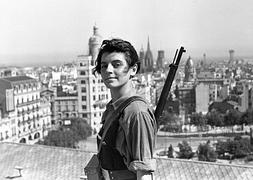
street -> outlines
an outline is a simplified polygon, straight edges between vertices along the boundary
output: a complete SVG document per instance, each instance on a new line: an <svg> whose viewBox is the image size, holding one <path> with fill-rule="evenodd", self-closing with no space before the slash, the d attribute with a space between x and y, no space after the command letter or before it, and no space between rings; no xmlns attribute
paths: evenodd
<svg viewBox="0 0 253 180"><path fill-rule="evenodd" d="M190 145L193 149L196 149L200 143L204 143L208 140L212 141L211 142L212 145L213 143L213 142L219 139L220 140L224 140L229 138L227 137L195 137L181 138L177 138L162 136L158 136L155 150L165 149L167 149L171 143L174 148L177 147L178 143L180 143L184 140L188 141ZM80 141L78 145L81 150L92 152L97 152L96 137L94 136L90 136L92 137L88 137L87 140Z"/></svg>

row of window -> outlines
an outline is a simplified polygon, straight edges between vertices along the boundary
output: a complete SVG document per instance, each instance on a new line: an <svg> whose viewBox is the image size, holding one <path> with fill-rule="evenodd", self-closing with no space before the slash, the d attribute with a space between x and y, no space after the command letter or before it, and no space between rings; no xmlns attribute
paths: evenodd
<svg viewBox="0 0 253 180"><path fill-rule="evenodd" d="M100 89L101 93L102 92L106 91L106 87L105 86L101 86L97 88ZM82 93L86 93L87 92L86 87L81 87L81 91ZM96 92L96 88L95 85L92 89L93 92Z"/></svg>
<svg viewBox="0 0 253 180"><path fill-rule="evenodd" d="M71 106L73 107L69 106L64 106L66 107L60 106L56 106L56 110L57 112L66 111L76 111L77 107L76 109L76 106Z"/></svg>
<svg viewBox="0 0 253 180"><path fill-rule="evenodd" d="M77 113L64 113L64 114L66 118L73 117L77 117ZM58 117L61 118L62 118L62 113L58 113Z"/></svg>
<svg viewBox="0 0 253 180"><path fill-rule="evenodd" d="M77 101L72 101L68 100L66 101L55 101L55 105L73 105L77 104Z"/></svg>
<svg viewBox="0 0 253 180"><path fill-rule="evenodd" d="M28 124L32 121L39 120L40 118L40 116L38 115L36 116L34 116L31 118L28 116L27 120L25 120L25 117L22 117L22 121L20 119L18 122L18 126L20 126L22 122L23 124L24 126L25 122L29 123Z"/></svg>
<svg viewBox="0 0 253 180"><path fill-rule="evenodd" d="M103 80L101 79L97 79L97 83L103 83ZM86 80L81 80L81 84L86 84ZM93 82L94 85L96 82L96 80L94 78L92 82ZM86 74L84 73L82 74L80 75L82 75Z"/></svg>
<svg viewBox="0 0 253 180"><path fill-rule="evenodd" d="M0 141L6 139L8 139L9 138L8 133L8 131L5 131L5 133L0 132ZM6 136L3 135L4 133L5 135Z"/></svg>
<svg viewBox="0 0 253 180"><path fill-rule="evenodd" d="M28 84L21 84L14 86L14 90L21 90L21 91L25 89L28 89L26 90L33 88L38 88L38 84L36 83L30 83Z"/></svg>
<svg viewBox="0 0 253 180"><path fill-rule="evenodd" d="M98 100L96 97L96 95L93 95L93 101L99 100L103 100L108 99L108 94L102 94L98 96ZM85 96L83 96L81 97L82 101L87 101L87 97Z"/></svg>
<svg viewBox="0 0 253 180"><path fill-rule="evenodd" d="M34 106L31 108L27 107L26 111L23 107L22 110L18 110L17 113L19 117L22 113L24 116L25 113L29 114L31 112L39 111L39 106L37 105L38 106Z"/></svg>
<svg viewBox="0 0 253 180"><path fill-rule="evenodd" d="M25 131L32 129L30 128L35 128L33 129L41 127L40 126L40 124L39 123L35 124L37 123L33 123L33 125L29 124L31 125L28 125L27 129L25 126L22 128L22 132L27 132ZM21 134L21 130L20 129L18 133Z"/></svg>
<svg viewBox="0 0 253 180"><path fill-rule="evenodd" d="M0 132L0 141L6 139L10 138L9 137L9 132L7 131L3 132ZM12 129L12 136L15 136L16 134L16 128L14 127L12 127L11 131Z"/></svg>
<svg viewBox="0 0 253 180"><path fill-rule="evenodd" d="M27 97L25 102L23 97L19 99L17 99L17 105L21 104L19 103L31 102L37 100L35 101L39 100L39 97L36 93L36 96L32 95L31 98Z"/></svg>

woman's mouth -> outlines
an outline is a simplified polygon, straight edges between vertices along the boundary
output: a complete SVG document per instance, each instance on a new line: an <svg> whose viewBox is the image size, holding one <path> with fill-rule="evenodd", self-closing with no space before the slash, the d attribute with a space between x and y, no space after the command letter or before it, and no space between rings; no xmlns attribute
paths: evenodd
<svg viewBox="0 0 253 180"><path fill-rule="evenodd" d="M112 80L117 78L115 77L109 77L104 80Z"/></svg>

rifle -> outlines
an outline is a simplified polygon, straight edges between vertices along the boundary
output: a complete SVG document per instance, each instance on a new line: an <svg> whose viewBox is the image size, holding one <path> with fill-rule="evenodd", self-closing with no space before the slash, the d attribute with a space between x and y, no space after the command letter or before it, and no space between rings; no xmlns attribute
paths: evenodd
<svg viewBox="0 0 253 180"><path fill-rule="evenodd" d="M169 65L170 69L168 74L163 88L157 105L156 109L154 114L158 125L158 119L162 116L162 114L163 110L167 100L168 95L170 91L172 83L174 79L178 66L183 53L187 51L183 48L185 47L181 47L178 54L178 48L176 51L172 64Z"/></svg>

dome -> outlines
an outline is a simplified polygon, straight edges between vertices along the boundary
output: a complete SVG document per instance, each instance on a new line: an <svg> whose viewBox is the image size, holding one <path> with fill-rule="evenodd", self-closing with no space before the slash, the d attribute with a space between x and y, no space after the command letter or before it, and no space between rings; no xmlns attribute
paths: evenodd
<svg viewBox="0 0 253 180"><path fill-rule="evenodd" d="M189 57L185 65L185 76L184 80L185 82L189 82L194 81L195 77L195 71L193 61L189 55Z"/></svg>
<svg viewBox="0 0 253 180"><path fill-rule="evenodd" d="M188 57L185 67L186 66L189 68L193 68L194 66L193 61L189 55L189 59Z"/></svg>
<svg viewBox="0 0 253 180"><path fill-rule="evenodd" d="M89 55L93 56L92 57L92 65L94 65L94 61L95 61L99 52L99 48L100 48L102 41L102 37L99 35L98 30L98 29L95 25L93 28L93 34L89 39Z"/></svg>
<svg viewBox="0 0 253 180"><path fill-rule="evenodd" d="M95 26L93 28L93 34L89 39L89 44L101 44L102 38L99 34L98 32L98 28L99 27Z"/></svg>

